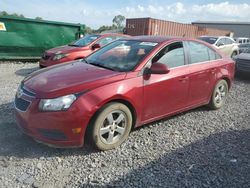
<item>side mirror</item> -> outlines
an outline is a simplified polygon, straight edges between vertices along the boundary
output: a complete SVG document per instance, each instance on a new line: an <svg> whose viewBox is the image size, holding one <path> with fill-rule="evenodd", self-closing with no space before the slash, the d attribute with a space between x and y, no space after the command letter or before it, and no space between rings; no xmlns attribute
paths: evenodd
<svg viewBox="0 0 250 188"><path fill-rule="evenodd" d="M92 50L94 50L100 48L101 48L100 44L97 43L92 46Z"/></svg>
<svg viewBox="0 0 250 188"><path fill-rule="evenodd" d="M167 65L157 62L153 63L151 67L150 68L149 70L148 68L147 74L166 74L170 72L170 71Z"/></svg>

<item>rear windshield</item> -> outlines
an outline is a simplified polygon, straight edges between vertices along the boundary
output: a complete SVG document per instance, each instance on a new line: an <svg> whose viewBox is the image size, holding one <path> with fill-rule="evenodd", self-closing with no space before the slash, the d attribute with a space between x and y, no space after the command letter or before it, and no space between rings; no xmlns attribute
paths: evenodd
<svg viewBox="0 0 250 188"><path fill-rule="evenodd" d="M200 37L199 39L204 41L210 44L214 44L216 42L218 38L216 37Z"/></svg>
<svg viewBox="0 0 250 188"><path fill-rule="evenodd" d="M80 39L69 44L69 46L81 46L81 47L89 45L89 44L101 36L99 35L88 35Z"/></svg>

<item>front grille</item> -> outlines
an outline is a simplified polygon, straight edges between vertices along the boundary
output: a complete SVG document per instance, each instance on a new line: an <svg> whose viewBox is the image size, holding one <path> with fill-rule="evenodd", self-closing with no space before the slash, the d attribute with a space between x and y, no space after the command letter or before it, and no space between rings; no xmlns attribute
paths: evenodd
<svg viewBox="0 0 250 188"><path fill-rule="evenodd" d="M250 69L250 60L248 60L238 59L237 62L237 68L239 68L245 70L245 69L248 70Z"/></svg>
<svg viewBox="0 0 250 188"><path fill-rule="evenodd" d="M44 53L42 57L42 59L47 60L52 56L46 53Z"/></svg>
<svg viewBox="0 0 250 188"><path fill-rule="evenodd" d="M22 81L20 88L19 86L17 93L18 92L23 92L21 93L27 96L34 97L35 97L35 93L31 91L24 87L24 85Z"/></svg>
<svg viewBox="0 0 250 188"><path fill-rule="evenodd" d="M38 129L39 133L45 138L52 140L67 140L67 139L64 133L61 132L57 130L52 130L42 129Z"/></svg>
<svg viewBox="0 0 250 188"><path fill-rule="evenodd" d="M31 103L30 101L25 100L21 98L15 97L15 106L17 109L22 111L26 111L29 106Z"/></svg>
<svg viewBox="0 0 250 188"><path fill-rule="evenodd" d="M24 94L29 96L34 97L36 95L32 92L27 90L28 89L22 88Z"/></svg>

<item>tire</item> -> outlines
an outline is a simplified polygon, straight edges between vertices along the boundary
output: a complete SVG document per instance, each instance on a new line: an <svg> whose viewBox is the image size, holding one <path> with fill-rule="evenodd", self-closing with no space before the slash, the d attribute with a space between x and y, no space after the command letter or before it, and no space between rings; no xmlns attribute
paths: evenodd
<svg viewBox="0 0 250 188"><path fill-rule="evenodd" d="M105 150L109 150L117 147L123 143L127 138L130 132L132 125L133 120L131 112L127 106L123 104L115 102L113 102L104 106L100 112L99 112L95 118L91 127L90 138L92 142L97 149L105 151Z"/></svg>
<svg viewBox="0 0 250 188"><path fill-rule="evenodd" d="M220 109L225 103L226 99L228 95L228 85L226 81L225 80L222 80L218 81L215 87L212 95L210 100L209 107L214 110Z"/></svg>

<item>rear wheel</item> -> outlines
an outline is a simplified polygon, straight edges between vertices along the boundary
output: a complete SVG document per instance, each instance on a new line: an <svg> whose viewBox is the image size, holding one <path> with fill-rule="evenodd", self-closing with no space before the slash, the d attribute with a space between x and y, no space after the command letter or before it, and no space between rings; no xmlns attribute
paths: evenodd
<svg viewBox="0 0 250 188"><path fill-rule="evenodd" d="M96 117L93 123L91 133L91 138L94 144L98 149L103 150L109 150L114 148L122 144L127 138L130 132L132 125L132 116L131 112L128 107L123 104L119 103L110 103L106 105Z"/></svg>
<svg viewBox="0 0 250 188"><path fill-rule="evenodd" d="M213 92L209 105L211 109L216 109L214 110L221 108L224 104L228 95L228 85L226 81L224 80L220 80L216 85Z"/></svg>

